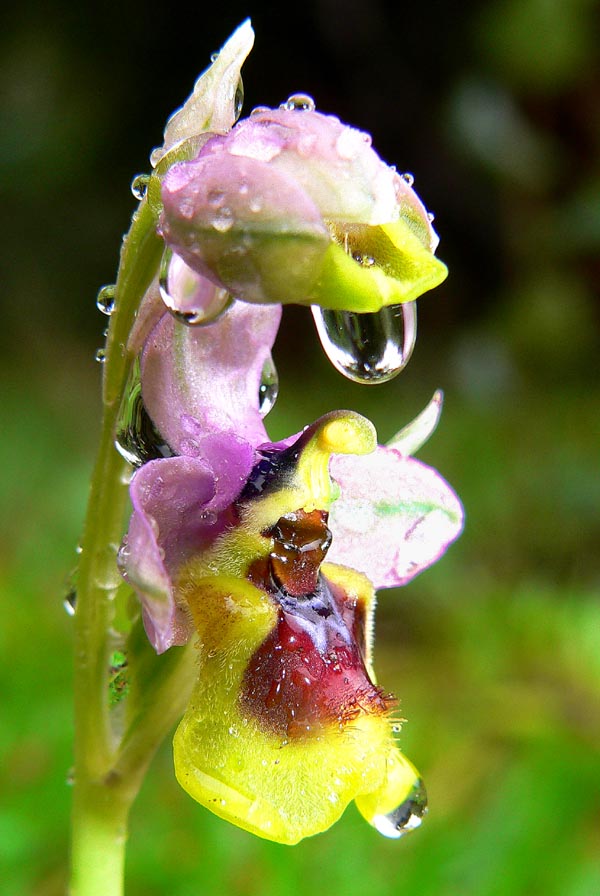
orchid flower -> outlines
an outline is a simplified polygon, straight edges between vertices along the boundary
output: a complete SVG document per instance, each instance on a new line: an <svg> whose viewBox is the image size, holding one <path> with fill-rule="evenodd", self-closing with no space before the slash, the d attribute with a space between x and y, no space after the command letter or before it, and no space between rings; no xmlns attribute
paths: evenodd
<svg viewBox="0 0 600 896"><path fill-rule="evenodd" d="M146 632L158 653L197 637L199 645L198 683L174 741L176 773L181 784L195 799L219 815L263 837L289 844L330 827L352 799L370 823L391 837L418 825L426 807L425 790L416 771L395 745L394 699L376 686L371 661L375 588L404 584L436 559L461 530L463 509L453 492L435 471L407 455L426 439L437 423L441 401L438 394L419 420L387 447L378 446L372 424L353 412L333 412L280 444L269 443L260 410L260 377L278 329L280 307L237 302L206 327L189 326L165 311L145 341L141 357L142 394L146 410L174 456L147 461L135 474L131 484L133 514L120 557L121 569L141 599Z"/></svg>
<svg viewBox="0 0 600 896"><path fill-rule="evenodd" d="M446 267L435 257L438 238L411 182L378 158L367 135L317 111L311 98L298 93L277 109L258 108L240 122L241 67L252 46L254 33L247 21L235 32L165 129L164 144L152 153L153 174L135 182L140 204L123 245L116 287L102 290L100 308L111 315L104 364L104 423L86 523L76 618L76 757L72 893L118 893L127 813L154 751L176 718L181 719L173 744L178 781L193 798L225 819L264 838L289 844L329 828L353 800L367 821L387 837L399 837L419 824L426 810L426 793L418 772L398 748L396 699L376 683L372 658L375 590L404 585L438 559L462 529L463 513L458 497L436 471L411 457L435 429L441 409L441 393L386 446L378 445L373 424L353 411L333 411L280 442L271 442L263 421L274 397L265 394L283 304L311 305L322 344L332 326L367 353L364 381L382 379L363 328L387 340L398 339L399 313L414 339L414 320L406 309L446 277ZM134 680L124 709L107 706L104 675L114 644L129 649ZM129 618L123 634L113 624L117 596L128 602L132 588L138 596L144 630ZM112 446L137 468L128 488L133 510L118 555L119 583L113 557L121 535L127 476ZM385 379L398 372L410 352L397 362L386 360ZM353 372L330 353L332 363L352 378ZM100 848L112 855L108 865L97 859ZM136 426L121 419L133 406Z"/></svg>

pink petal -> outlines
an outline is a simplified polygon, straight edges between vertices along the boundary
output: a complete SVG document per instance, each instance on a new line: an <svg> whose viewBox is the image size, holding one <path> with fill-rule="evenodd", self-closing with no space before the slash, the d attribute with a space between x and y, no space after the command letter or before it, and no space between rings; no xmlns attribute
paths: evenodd
<svg viewBox="0 0 600 896"><path fill-rule="evenodd" d="M173 645L186 643L191 630L187 615L176 603L173 582L182 563L212 541L222 530L227 509L238 495L252 468L254 453L252 447L242 440L225 435L216 435L200 439L198 457L176 457L148 462L135 473L130 488L133 511L128 532L119 555L119 565L126 578L134 587L142 603L144 622L149 639L159 654Z"/></svg>
<svg viewBox="0 0 600 896"><path fill-rule="evenodd" d="M432 468L410 457L404 457L396 450L379 446L374 453L364 456L333 456L330 465L331 475L341 488L341 495L332 505L329 524L333 534L333 542L328 555L329 560L357 569L367 575L376 588L404 585L420 572L435 562L459 535L463 525L463 509L459 499L442 477Z"/></svg>
<svg viewBox="0 0 600 896"><path fill-rule="evenodd" d="M163 316L147 340L142 357L142 388L144 404L157 429L176 452L191 455L196 454L198 438L211 433L230 433L254 445L267 440L267 436L259 409L259 393L262 369L270 354L281 316L281 306L257 306L236 302L221 318L204 327L190 327L178 322L168 313Z"/></svg>

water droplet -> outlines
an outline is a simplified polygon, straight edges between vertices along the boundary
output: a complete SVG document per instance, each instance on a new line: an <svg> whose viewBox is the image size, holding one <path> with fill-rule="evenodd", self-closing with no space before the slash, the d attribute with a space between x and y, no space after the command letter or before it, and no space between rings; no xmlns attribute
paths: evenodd
<svg viewBox="0 0 600 896"><path fill-rule="evenodd" d="M135 199L139 201L143 200L145 197L150 179L150 174L137 174L131 182L131 191Z"/></svg>
<svg viewBox="0 0 600 896"><path fill-rule="evenodd" d="M98 293L96 301L97 307L103 314L110 316L114 308L114 297L116 288L114 284L102 286Z"/></svg>
<svg viewBox="0 0 600 896"><path fill-rule="evenodd" d="M373 256L359 253L354 253L352 257L359 264L364 267L372 267L375 263L375 259Z"/></svg>
<svg viewBox="0 0 600 896"><path fill-rule="evenodd" d="M277 398L279 389L279 381L278 374L271 355L270 354L264 364L261 375L261 380L259 388L259 410L263 418L272 410Z"/></svg>
<svg viewBox="0 0 600 896"><path fill-rule="evenodd" d="M397 839L420 826L427 811L427 795L422 779L418 779L407 799L391 812L384 815L376 815L372 820L373 825L379 833L388 838Z"/></svg>
<svg viewBox="0 0 600 896"><path fill-rule="evenodd" d="M282 104L280 108L291 111L314 111L316 107L315 102L311 96L303 93L297 93L289 97L286 102Z"/></svg>
<svg viewBox="0 0 600 896"><path fill-rule="evenodd" d="M220 233L226 233L233 227L234 219L231 210L223 206L218 212L212 220L212 227Z"/></svg>
<svg viewBox="0 0 600 896"><path fill-rule="evenodd" d="M414 176L412 173L406 172L401 175L401 177L411 188L414 183Z"/></svg>
<svg viewBox="0 0 600 896"><path fill-rule="evenodd" d="M63 600L63 606L68 615L72 617L75 615L76 609L77 592L76 592L75 588L71 588Z"/></svg>
<svg viewBox="0 0 600 896"><path fill-rule="evenodd" d="M210 206L214 208L219 208L222 206L225 199L225 192L219 189L210 190L207 194L207 201Z"/></svg>
<svg viewBox="0 0 600 896"><path fill-rule="evenodd" d="M256 117L263 114L271 111L270 107L264 106L258 106L253 108L250 113L250 117Z"/></svg>
<svg viewBox="0 0 600 896"><path fill-rule="evenodd" d="M244 88L243 83L241 75L238 80L234 97L234 121L237 122L241 114L242 109L244 100Z"/></svg>
<svg viewBox="0 0 600 896"><path fill-rule="evenodd" d="M76 565L70 572L66 580L63 602L63 607L67 614L71 617L75 615L77 598L78 572L78 568Z"/></svg>
<svg viewBox="0 0 600 896"><path fill-rule="evenodd" d="M435 214L431 212L428 212L427 215L428 221L431 223L433 223L435 219Z"/></svg>
<svg viewBox="0 0 600 896"><path fill-rule="evenodd" d="M135 359L124 394L117 422L115 445L120 454L133 466L138 467L150 460L172 456L175 454L158 432L147 412L143 402L140 375L139 360Z"/></svg>
<svg viewBox="0 0 600 896"><path fill-rule="evenodd" d="M210 59L211 63L212 63L216 62L219 57L219 53L220 52L216 51L212 53L211 52Z"/></svg>
<svg viewBox="0 0 600 896"><path fill-rule="evenodd" d="M100 363L104 363L106 359L106 353L105 349L102 347L96 351L95 358L95 360Z"/></svg>
<svg viewBox="0 0 600 896"><path fill-rule="evenodd" d="M334 367L347 378L363 384L379 384L391 380L405 367L412 353L416 340L416 302L386 307L375 313L360 313L325 309L313 305L312 310L318 334L324 350Z"/></svg>
<svg viewBox="0 0 600 896"><path fill-rule="evenodd" d="M202 326L210 324L226 312L233 302L233 297L226 290L216 287L188 266L180 257L168 247L164 252L160 270L159 288L162 299L167 308L176 319L189 326ZM212 202L219 202L216 192Z"/></svg>

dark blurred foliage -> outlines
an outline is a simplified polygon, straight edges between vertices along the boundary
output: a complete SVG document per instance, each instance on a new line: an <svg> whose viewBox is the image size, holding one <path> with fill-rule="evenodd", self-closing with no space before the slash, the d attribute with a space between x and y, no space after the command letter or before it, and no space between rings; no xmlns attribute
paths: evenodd
<svg viewBox="0 0 600 896"><path fill-rule="evenodd" d="M381 596L378 621L380 679L400 694L408 723L402 741L427 778L433 809L423 829L400 845L381 841L350 812L332 832L291 850L267 845L212 818L177 790L167 748L160 754L134 815L129 874L130 894L291 894L311 887L342 894L431 894L437 896L591 896L600 891L600 559L599 390L600 174L600 15L596 0L437 0L424 4L321 0L290 6L249 3L186 6L135 2L25 3L5 9L0 34L0 190L2 198L1 461L2 535L0 550L4 610L0 633L4 659L0 680L6 706L0 740L5 796L0 807L1 874L8 896L53 896L64 890L70 752L69 619L61 610L59 592L74 555L99 423L99 371L93 360L105 323L93 306L97 287L114 280L120 242L135 204L128 187L133 175L148 170L148 151L160 141L165 118L184 100L208 59L240 21L251 14L258 39L244 71L247 112L258 103L276 105L298 90L314 95L318 107L371 132L382 158L414 173L417 190L435 214L450 279L419 303L420 335L413 360L397 381L374 389L344 382L322 358L307 309L288 309L276 352L282 394L271 419L273 436L290 433L332 406L350 406L373 417L384 440L419 411L439 385L447 392L442 424L421 457L439 468L464 498L468 522L463 538L441 562L400 593Z"/></svg>

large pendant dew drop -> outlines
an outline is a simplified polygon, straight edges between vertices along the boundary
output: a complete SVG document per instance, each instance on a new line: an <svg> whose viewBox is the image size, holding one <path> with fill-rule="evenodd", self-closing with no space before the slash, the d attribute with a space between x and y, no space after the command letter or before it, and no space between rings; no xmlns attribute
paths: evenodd
<svg viewBox="0 0 600 896"><path fill-rule="evenodd" d="M334 367L350 380L363 384L381 384L393 379L408 363L416 341L417 325L416 302L387 306L374 313L361 313L326 309L312 305L312 312L319 337L324 350Z"/></svg>

